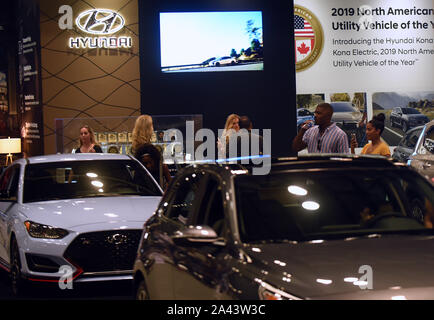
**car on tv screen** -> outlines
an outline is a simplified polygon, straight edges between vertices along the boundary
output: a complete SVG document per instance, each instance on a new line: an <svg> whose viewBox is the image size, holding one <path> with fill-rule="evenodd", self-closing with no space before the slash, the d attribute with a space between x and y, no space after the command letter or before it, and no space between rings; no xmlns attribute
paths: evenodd
<svg viewBox="0 0 434 320"><path fill-rule="evenodd" d="M213 58L210 58L202 62L202 65L207 66L209 66L212 61L216 59L216 57L211 57Z"/></svg>
<svg viewBox="0 0 434 320"><path fill-rule="evenodd" d="M215 72L238 71L262 71L264 62L264 51L262 11L208 11L186 12L160 12L160 65L162 73L173 72ZM223 68L215 68L221 66L232 66Z"/></svg>
<svg viewBox="0 0 434 320"><path fill-rule="evenodd" d="M234 65L237 63L237 59L235 57L225 56L213 60L208 64L211 66L217 66L230 65Z"/></svg>

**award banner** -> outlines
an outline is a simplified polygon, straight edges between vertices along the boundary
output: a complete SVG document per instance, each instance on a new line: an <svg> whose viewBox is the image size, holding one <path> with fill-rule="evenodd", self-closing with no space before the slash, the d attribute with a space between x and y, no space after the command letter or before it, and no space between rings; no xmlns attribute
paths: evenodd
<svg viewBox="0 0 434 320"><path fill-rule="evenodd" d="M415 1L401 0L390 1L368 0L362 2L354 0L294 0L294 28L296 59L297 103L298 113L298 125L307 114L311 113L319 102L342 102L336 110L333 118L349 132L356 130L378 113L384 113L386 118L386 126L383 137L389 145L396 146L409 128L425 124L434 118L434 8L432 0L419 0ZM400 119L390 118L392 112L396 107L405 108L404 112L418 115ZM358 137L360 143L362 138Z"/></svg>
<svg viewBox="0 0 434 320"><path fill-rule="evenodd" d="M21 136L23 140L23 152L25 156L31 156L44 154L43 141L42 101L40 50L39 6L37 2L30 0L18 0L16 4L17 27L18 39L17 43L18 47L18 69L17 104L21 119Z"/></svg>

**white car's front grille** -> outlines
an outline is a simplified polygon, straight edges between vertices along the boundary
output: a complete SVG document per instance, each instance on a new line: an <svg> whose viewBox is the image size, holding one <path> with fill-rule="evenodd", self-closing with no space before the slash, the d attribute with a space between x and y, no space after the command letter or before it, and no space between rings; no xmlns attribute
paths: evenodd
<svg viewBox="0 0 434 320"><path fill-rule="evenodd" d="M82 268L84 272L101 272L127 270L132 270L138 247L142 230L116 230L112 231L107 231L87 233L77 236L69 246L64 255L65 258Z"/></svg>

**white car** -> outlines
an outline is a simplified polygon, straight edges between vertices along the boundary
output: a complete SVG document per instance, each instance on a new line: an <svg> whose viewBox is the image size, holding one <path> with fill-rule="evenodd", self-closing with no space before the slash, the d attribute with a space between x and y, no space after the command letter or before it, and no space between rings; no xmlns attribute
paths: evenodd
<svg viewBox="0 0 434 320"><path fill-rule="evenodd" d="M434 120L433 120L425 124L420 134L413 153L409 157L407 162L410 166L414 168L426 178L434 185Z"/></svg>
<svg viewBox="0 0 434 320"><path fill-rule="evenodd" d="M218 66L216 67L223 65L234 65L238 63L237 59L235 57L225 56L226 57L221 57L211 61L209 64L211 66Z"/></svg>
<svg viewBox="0 0 434 320"><path fill-rule="evenodd" d="M18 296L31 281L44 282L58 282L64 280L69 270L69 280L76 282L84 282L132 279L132 269L144 223L154 212L162 195L162 190L142 164L130 156L109 154L64 154L33 157L17 160L4 171L0 178L0 267L10 272L12 292Z"/></svg>

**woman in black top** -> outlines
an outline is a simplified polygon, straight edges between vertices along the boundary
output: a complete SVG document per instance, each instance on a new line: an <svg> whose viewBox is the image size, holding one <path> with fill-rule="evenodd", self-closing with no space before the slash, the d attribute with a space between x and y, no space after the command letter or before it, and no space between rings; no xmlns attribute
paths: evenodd
<svg viewBox="0 0 434 320"><path fill-rule="evenodd" d="M103 152L100 146L96 144L94 133L92 129L87 125L85 125L80 128L80 146L75 151L75 153L101 153Z"/></svg>
<svg viewBox="0 0 434 320"><path fill-rule="evenodd" d="M134 154L134 157L142 163L148 170L160 186L164 189L166 188L171 179L170 173L167 165L163 163L160 151L153 145L149 143L141 145Z"/></svg>

